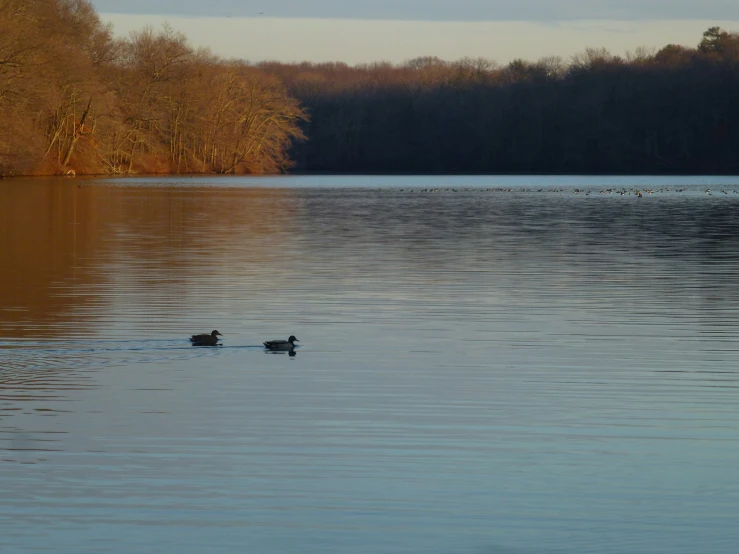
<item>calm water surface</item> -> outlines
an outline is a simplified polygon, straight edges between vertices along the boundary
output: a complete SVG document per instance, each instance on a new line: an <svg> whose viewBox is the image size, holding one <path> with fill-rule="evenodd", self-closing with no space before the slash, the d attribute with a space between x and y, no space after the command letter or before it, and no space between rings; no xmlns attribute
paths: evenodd
<svg viewBox="0 0 739 554"><path fill-rule="evenodd" d="M184 178L11 180L0 184L0 552L231 553L434 553L531 554L544 552L653 553L736 553L739 531L739 178L278 177L246 179ZM303 341L295 356L264 353L261 341L293 334ZM193 348L186 337L215 328L224 334L223 347Z"/></svg>

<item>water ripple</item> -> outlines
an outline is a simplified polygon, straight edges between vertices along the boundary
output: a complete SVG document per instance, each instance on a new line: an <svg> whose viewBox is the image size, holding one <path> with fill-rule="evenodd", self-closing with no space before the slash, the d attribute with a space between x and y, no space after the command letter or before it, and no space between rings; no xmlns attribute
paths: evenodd
<svg viewBox="0 0 739 554"><path fill-rule="evenodd" d="M730 553L739 541L733 517L739 507L734 475L739 456L736 396L739 389L739 222L739 182L732 178L430 177L307 177L241 179L151 178L102 180L29 180L20 187L0 183L0 238L5 258L0 283L0 465L3 475L1 551L195 552L471 552ZM295 334L304 342L294 355L265 352L261 342ZM221 347L193 348L186 337L216 328L224 333Z"/></svg>

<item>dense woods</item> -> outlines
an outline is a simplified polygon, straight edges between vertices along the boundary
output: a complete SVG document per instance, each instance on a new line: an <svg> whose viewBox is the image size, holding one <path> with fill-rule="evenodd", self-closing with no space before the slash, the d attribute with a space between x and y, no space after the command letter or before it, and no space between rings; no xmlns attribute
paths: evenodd
<svg viewBox="0 0 739 554"><path fill-rule="evenodd" d="M114 40L110 27L103 26L88 0L0 0L0 153L0 174L47 173L73 173L212 172L217 173L278 172L289 166L286 150L292 140L303 136L298 123L307 116L276 77L241 62L222 61L205 50L193 50L183 36L167 28L155 32L147 28L123 40Z"/></svg>
<svg viewBox="0 0 739 554"><path fill-rule="evenodd" d="M278 75L311 116L303 127L309 141L295 144L291 152L299 169L347 172L494 173L739 173L739 36L711 27L695 49L669 45L654 53L642 49L621 58L601 49L590 49L568 61L553 56L534 62L517 60L503 67L481 58L447 62L434 58L418 58L399 67L386 64L352 67L341 64L260 64L265 71Z"/></svg>
<svg viewBox="0 0 739 554"><path fill-rule="evenodd" d="M640 50L623 58L594 48L570 60L553 57L533 62L517 60L503 67L482 58L448 62L435 58L419 58L400 65L381 63L353 67L340 63L311 64L251 63L223 60L205 50L192 48L184 36L167 27L159 30L144 29L124 39L115 39L87 0L0 0L0 175L95 173L255 173L294 170L343 172L494 173L738 173L739 164L739 35L716 28L708 29L695 49L669 45L656 52Z"/></svg>

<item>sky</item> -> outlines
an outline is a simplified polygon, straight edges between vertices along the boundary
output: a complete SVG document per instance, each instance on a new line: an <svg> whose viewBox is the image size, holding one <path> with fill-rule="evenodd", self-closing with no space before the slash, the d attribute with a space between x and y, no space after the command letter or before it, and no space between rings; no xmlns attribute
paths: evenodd
<svg viewBox="0 0 739 554"><path fill-rule="evenodd" d="M706 28L716 25L739 32L739 0L588 0L378 0L374 2L354 0L207 0L91 0L103 19L113 23L116 34L123 35L147 25L158 27L166 22L189 38L193 46L206 46L220 56L255 61L341 61L352 64L379 61L401 62L420 56L436 56L449 60L465 57L482 57L504 63L516 58L535 60L545 56L559 55L566 59L588 47L604 47L618 55L639 47L658 48L670 43L696 46Z"/></svg>

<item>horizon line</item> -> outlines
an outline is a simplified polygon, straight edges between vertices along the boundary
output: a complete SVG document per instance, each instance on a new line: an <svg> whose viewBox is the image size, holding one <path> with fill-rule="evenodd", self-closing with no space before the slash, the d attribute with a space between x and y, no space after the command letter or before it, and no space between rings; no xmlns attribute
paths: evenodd
<svg viewBox="0 0 739 554"><path fill-rule="evenodd" d="M506 63L514 59L534 60L555 55L565 59L591 48L603 48L618 55L627 54L641 47L659 49L670 44L696 48L705 29L718 26L730 31L739 28L739 20L658 19L628 20L609 19L460 21L355 19L282 17L212 16L129 14L105 13L100 14L101 21L112 24L113 35L123 38L148 27L156 30L165 24L182 33L194 48L203 47L224 58L251 61L280 61L285 63L316 62L339 62L354 65L384 62L398 63L427 56L448 60L479 58Z"/></svg>

